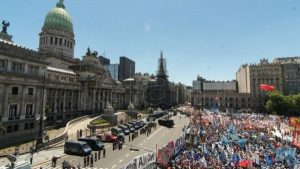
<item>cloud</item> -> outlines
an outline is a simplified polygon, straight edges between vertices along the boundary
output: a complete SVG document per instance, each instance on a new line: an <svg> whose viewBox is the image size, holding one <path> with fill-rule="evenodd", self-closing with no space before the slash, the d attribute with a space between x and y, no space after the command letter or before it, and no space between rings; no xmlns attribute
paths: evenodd
<svg viewBox="0 0 300 169"><path fill-rule="evenodd" d="M151 30L151 25L148 23L147 22L144 26L145 31L148 32Z"/></svg>

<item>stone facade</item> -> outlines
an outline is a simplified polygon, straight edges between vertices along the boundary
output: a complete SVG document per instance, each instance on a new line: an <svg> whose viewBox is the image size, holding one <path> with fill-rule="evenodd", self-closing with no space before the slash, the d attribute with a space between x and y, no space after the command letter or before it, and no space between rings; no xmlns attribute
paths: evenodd
<svg viewBox="0 0 300 169"><path fill-rule="evenodd" d="M250 95L246 93L239 93L231 91L226 91L222 90L224 91L206 91L202 92L196 91L192 91L192 105L197 106L208 109L213 108L217 108L222 111L231 110L247 111L251 110L251 104Z"/></svg>
<svg viewBox="0 0 300 169"><path fill-rule="evenodd" d="M203 78L199 76L195 82L197 82L198 87L194 88L191 95L192 105L202 108L204 108L208 109L213 108L218 109L223 111L228 110L234 110L247 111L251 110L251 104L250 94L246 93L238 93L237 87L237 83L235 80L231 81L207 81Z"/></svg>
<svg viewBox="0 0 300 169"><path fill-rule="evenodd" d="M74 50L75 40L70 17L65 17L67 13L64 9L63 1L59 1L56 7L49 12L45 20L44 25L40 34L40 41L39 52L16 45L11 40L7 41L7 37L13 37L5 33L8 36L0 36L0 123L4 126L5 131L0 132L0 148L6 146L17 144L35 139L42 136L42 130L45 126L56 125L61 125L78 116L92 113L99 114L103 112L109 102L116 109L121 109L125 108L124 102L125 96L125 90L123 85L119 82L114 80L109 76L100 62L96 52L88 51L82 60L74 58ZM69 23L65 24L66 18ZM39 122L43 116L42 123Z"/></svg>
<svg viewBox="0 0 300 169"><path fill-rule="evenodd" d="M282 68L281 64L277 63L269 63L267 59L262 59L259 64L252 65L251 64L249 69L250 71L250 86L251 100L253 101L252 106L255 111L260 112L264 111L264 106L266 99L266 92L260 89L260 85L263 84L274 85L276 90L280 92L283 92L283 83L282 72Z"/></svg>
<svg viewBox="0 0 300 169"><path fill-rule="evenodd" d="M13 44L2 41L0 41L0 121L6 130L0 133L0 147L33 139L38 137L40 112L43 112L43 106L42 101L45 101L46 93L44 86L45 75L47 64L45 61L45 57L39 53Z"/></svg>
<svg viewBox="0 0 300 169"><path fill-rule="evenodd" d="M247 65L242 65L236 73L236 78L238 86L238 92L241 93L250 93L250 73L249 66Z"/></svg>

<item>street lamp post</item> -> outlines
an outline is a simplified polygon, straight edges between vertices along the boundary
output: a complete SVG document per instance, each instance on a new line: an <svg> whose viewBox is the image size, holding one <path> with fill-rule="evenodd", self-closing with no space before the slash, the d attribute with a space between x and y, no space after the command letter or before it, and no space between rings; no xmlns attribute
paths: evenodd
<svg viewBox="0 0 300 169"><path fill-rule="evenodd" d="M45 105L44 107L45 101L45 94L46 86L45 88L46 84L46 80L47 68L46 66L44 73L44 76L42 88L42 96L41 105L42 109L40 114L39 125L39 136L37 140L37 143L36 144L38 145L43 143L43 126L44 128L43 124L44 120L45 107L44 109Z"/></svg>

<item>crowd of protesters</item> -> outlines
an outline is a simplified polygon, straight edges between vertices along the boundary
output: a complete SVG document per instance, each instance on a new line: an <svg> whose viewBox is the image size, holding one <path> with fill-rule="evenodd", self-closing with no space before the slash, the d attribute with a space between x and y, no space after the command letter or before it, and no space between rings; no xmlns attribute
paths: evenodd
<svg viewBox="0 0 300 169"><path fill-rule="evenodd" d="M213 168L215 169L230 168L293 168L298 165L300 157L299 149L292 144L292 132L288 125L288 120L277 116L262 115L256 114L237 114L215 113L207 111L199 112L193 111L190 117L190 124L182 130L184 131L185 144L184 148L178 153L174 155L170 163L173 168L189 168L196 169Z"/></svg>

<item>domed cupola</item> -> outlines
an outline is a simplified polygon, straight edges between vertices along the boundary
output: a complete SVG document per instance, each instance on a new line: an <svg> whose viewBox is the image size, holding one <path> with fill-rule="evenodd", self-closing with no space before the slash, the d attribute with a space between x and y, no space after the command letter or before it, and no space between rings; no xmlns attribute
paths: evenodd
<svg viewBox="0 0 300 169"><path fill-rule="evenodd" d="M40 33L40 37L39 50L42 52L48 53L55 56L59 57L74 58L74 51L75 41L74 37L73 26L71 18L67 11L66 12L64 2L63 0L59 0L54 8L49 11L44 21L44 24L42 28L42 32Z"/></svg>
<svg viewBox="0 0 300 169"><path fill-rule="evenodd" d="M62 0L60 0L56 5L55 9L54 7L50 12L49 11L45 19L43 29L52 28L60 29L68 32L73 33L73 26L70 15L68 13L65 9L65 8L64 4Z"/></svg>

